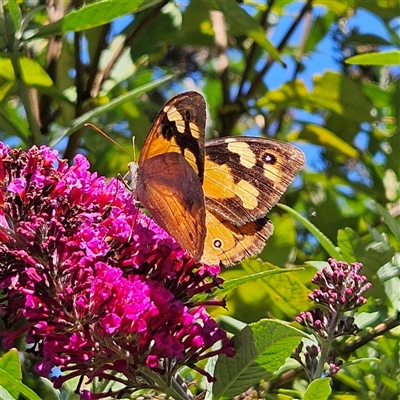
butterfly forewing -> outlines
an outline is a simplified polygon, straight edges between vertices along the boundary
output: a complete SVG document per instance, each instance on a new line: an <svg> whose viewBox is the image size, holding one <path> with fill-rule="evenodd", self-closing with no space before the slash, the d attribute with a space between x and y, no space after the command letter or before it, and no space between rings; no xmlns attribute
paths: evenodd
<svg viewBox="0 0 400 400"><path fill-rule="evenodd" d="M142 149L139 160L139 166L140 168L145 160L155 156L169 152L173 152L180 153L192 167L202 182L204 171L204 148L205 134L206 112L206 105L203 97L197 92L189 91L176 96L166 103L154 121Z"/></svg>
<svg viewBox="0 0 400 400"><path fill-rule="evenodd" d="M206 107L203 97L198 92L187 92L176 96L167 102L154 121L142 149L137 168L133 163L130 167L135 196L150 212L155 221L163 228L198 262L203 252L206 233L205 216L205 201L202 186L204 171L204 151Z"/></svg>
<svg viewBox="0 0 400 400"><path fill-rule="evenodd" d="M263 217L277 202L293 180L296 172L304 165L304 154L291 144L270 139L249 137L219 138L206 143L205 176L203 188L206 199L206 206L216 214L235 225L239 226Z"/></svg>

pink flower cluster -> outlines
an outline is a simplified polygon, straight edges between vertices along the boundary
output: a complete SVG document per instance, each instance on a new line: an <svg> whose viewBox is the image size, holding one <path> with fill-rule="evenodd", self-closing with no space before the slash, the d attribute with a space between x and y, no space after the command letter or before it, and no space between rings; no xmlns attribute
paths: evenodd
<svg viewBox="0 0 400 400"><path fill-rule="evenodd" d="M0 289L3 293L0 302L0 315L6 329L2 334L4 347L11 347L15 339L25 333L32 352L38 356L36 371L42 376L49 376L58 366L62 373L52 378L56 387L74 376L86 376L90 381L96 377L113 379L129 387L155 387L146 370L171 377L181 365L186 365L205 373L194 364L201 359L221 352L232 356L233 350L226 334L206 312L203 305L195 302L193 296L207 292L221 283L217 275L219 268L196 264L179 245L138 209L131 195L118 180L107 181L88 170L90 166L84 156L77 156L71 167L48 147L32 148L28 151L12 150L0 143ZM221 342L220 350L208 352L217 342ZM225 305L215 300L214 305Z"/></svg>

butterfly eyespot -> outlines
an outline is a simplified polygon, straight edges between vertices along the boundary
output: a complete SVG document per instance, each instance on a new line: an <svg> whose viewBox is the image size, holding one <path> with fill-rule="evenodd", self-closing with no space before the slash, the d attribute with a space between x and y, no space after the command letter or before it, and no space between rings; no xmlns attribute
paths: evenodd
<svg viewBox="0 0 400 400"><path fill-rule="evenodd" d="M264 160L267 164L271 164L271 165L276 163L277 159L276 158L273 154L268 153L264 156Z"/></svg>
<svg viewBox="0 0 400 400"><path fill-rule="evenodd" d="M222 248L223 244L221 240L217 239L216 238L213 242L213 247L218 249Z"/></svg>

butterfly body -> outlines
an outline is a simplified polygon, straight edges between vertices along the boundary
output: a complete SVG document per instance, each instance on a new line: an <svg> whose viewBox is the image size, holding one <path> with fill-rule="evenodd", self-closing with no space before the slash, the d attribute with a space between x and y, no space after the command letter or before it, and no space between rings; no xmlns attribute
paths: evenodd
<svg viewBox="0 0 400 400"><path fill-rule="evenodd" d="M220 264L227 266L235 264L247 257L260 252L273 231L273 225L265 215L277 202L294 178L296 172L304 165L304 154L291 144L271 139L248 137L219 138L205 143L206 106L203 97L198 92L186 92L174 97L163 108L156 118L145 141L138 164L130 164L130 172L133 183L133 191L137 198L151 213L155 221L182 245L197 260L211 265Z"/></svg>

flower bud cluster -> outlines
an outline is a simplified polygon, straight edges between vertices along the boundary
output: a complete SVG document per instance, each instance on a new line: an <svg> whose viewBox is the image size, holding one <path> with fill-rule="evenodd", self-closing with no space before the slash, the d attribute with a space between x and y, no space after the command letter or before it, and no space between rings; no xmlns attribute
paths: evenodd
<svg viewBox="0 0 400 400"><path fill-rule="evenodd" d="M301 359L300 354L303 349L302 343L294 352L292 357L299 361L311 379L321 376L323 363L328 362L328 367L325 372L325 376L333 376L339 371L342 362L336 359L335 355L329 350L334 339L341 336L358 334L359 330L352 316L345 316L344 313L355 309L366 303L366 299L361 295L372 286L365 276L359 274L363 264L357 262L350 264L330 258L328 262L330 268L324 268L316 273L311 282L319 286L308 297L320 306L313 310L301 313L296 317L296 321L313 332L320 346L307 346L304 353L305 363Z"/></svg>

